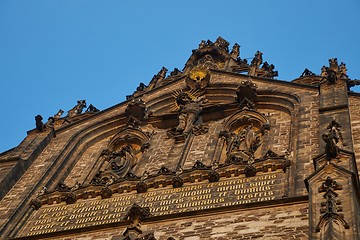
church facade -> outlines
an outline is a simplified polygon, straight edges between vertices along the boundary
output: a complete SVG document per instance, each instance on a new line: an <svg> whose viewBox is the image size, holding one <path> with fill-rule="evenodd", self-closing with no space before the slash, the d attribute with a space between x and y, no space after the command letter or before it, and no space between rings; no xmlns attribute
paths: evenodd
<svg viewBox="0 0 360 240"><path fill-rule="evenodd" d="M215 41L202 41L192 54L182 70L175 68L171 73L164 67L155 75L148 85L141 83L134 93L128 96L126 101L101 111L91 105L83 112L87 106L85 100L81 100L63 116L63 109L43 123L41 115L35 116L36 126L18 146L0 154L0 239L72 239L147 240L252 239L278 240L283 239L360 239L360 196L359 179L360 157L360 95L349 90L360 82L348 78L345 64L333 57L318 76L306 68L300 77L292 81L282 81L274 79L277 75L274 65L263 60L263 54L258 50L250 62L240 57L240 46L235 43L230 50L228 42L220 37Z"/></svg>

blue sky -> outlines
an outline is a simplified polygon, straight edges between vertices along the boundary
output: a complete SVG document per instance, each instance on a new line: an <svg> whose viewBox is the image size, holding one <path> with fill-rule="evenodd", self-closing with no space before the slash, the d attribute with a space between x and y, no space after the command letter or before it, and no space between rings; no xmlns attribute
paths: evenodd
<svg viewBox="0 0 360 240"><path fill-rule="evenodd" d="M275 65L281 80L292 80L297 78L306 67L318 74L322 65L327 65L329 58L336 57L347 64L348 74L352 79L360 79L360 0L328 1L215 1L211 0L205 1L184 0L180 1L110 1L73 0L51 1L0 0L0 108L1 112L0 125L0 153L16 146L25 138L27 131L35 127L34 115L40 114L46 119L54 114L60 109L67 111L73 107L80 98L102 110L125 100L125 96L132 93L140 82L148 83L163 65L171 71L175 67L181 69L201 40L214 40L220 35L232 44L237 43L241 45L241 58L251 58L258 49L262 52L264 60Z"/></svg>

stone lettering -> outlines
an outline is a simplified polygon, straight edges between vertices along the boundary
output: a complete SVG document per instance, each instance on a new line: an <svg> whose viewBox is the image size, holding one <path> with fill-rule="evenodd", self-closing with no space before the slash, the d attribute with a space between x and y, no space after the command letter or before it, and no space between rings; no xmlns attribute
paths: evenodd
<svg viewBox="0 0 360 240"><path fill-rule="evenodd" d="M64 206L55 206L40 208L32 217L26 234L30 236L58 231L82 228L89 226L107 224L121 221L130 207L135 202L144 207L149 207L152 215L157 216L192 211L198 211L220 207L247 204L278 199L283 196L283 174L277 174L266 174L250 178L232 179L210 183L198 183L195 185L178 188L171 188L160 190L149 191L145 193L138 194L134 193L127 193L107 199L87 199L77 203Z"/></svg>

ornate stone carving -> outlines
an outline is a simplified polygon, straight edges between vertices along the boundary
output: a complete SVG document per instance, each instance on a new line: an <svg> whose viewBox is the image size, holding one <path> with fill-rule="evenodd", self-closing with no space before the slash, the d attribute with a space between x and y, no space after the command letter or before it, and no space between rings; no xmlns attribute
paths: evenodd
<svg viewBox="0 0 360 240"><path fill-rule="evenodd" d="M136 225L142 221L143 220L151 216L150 210L149 207L142 207L135 203L130 207L130 208L124 218L125 220L129 220L132 221L133 224Z"/></svg>
<svg viewBox="0 0 360 240"><path fill-rule="evenodd" d="M167 132L168 137L173 137L182 136L186 137L189 133L193 131L194 126L200 124L199 119L202 109L202 107L206 100L204 97L197 97L190 92L185 92L179 91L181 92L176 93L175 104L175 109L177 109L179 113L178 118L179 123L177 127L169 130ZM200 126L194 131L198 133L207 132L207 128L204 126Z"/></svg>
<svg viewBox="0 0 360 240"><path fill-rule="evenodd" d="M271 64L267 63L269 62L264 62L260 70L263 72L260 76L263 77L267 77L271 78L279 76L278 75L278 71L274 71L275 67L275 65Z"/></svg>
<svg viewBox="0 0 360 240"><path fill-rule="evenodd" d="M252 83L252 81L250 80L244 80L246 81L242 81L238 88L236 92L237 96L236 100L237 100L239 107L239 108L243 109L244 108L251 109L255 109L255 106L254 101L256 100L257 96L257 88L256 84Z"/></svg>
<svg viewBox="0 0 360 240"><path fill-rule="evenodd" d="M72 108L72 109L68 111L68 113L67 117L71 117L81 114L84 108L86 108L86 100L78 100L77 103L77 105Z"/></svg>
<svg viewBox="0 0 360 240"><path fill-rule="evenodd" d="M224 39L223 38L219 36L216 41L215 40L214 46L216 46L221 49L226 51L227 52L229 51L228 46L229 46L229 42Z"/></svg>
<svg viewBox="0 0 360 240"><path fill-rule="evenodd" d="M165 79L167 71L169 70L164 67L162 67L160 71L155 75L153 77L146 89L146 90L150 90L156 87L158 84L159 83L164 79Z"/></svg>
<svg viewBox="0 0 360 240"><path fill-rule="evenodd" d="M191 89L195 90L202 90L208 85L210 78L210 71L204 66L198 65L193 68L186 79L187 86Z"/></svg>
<svg viewBox="0 0 360 240"><path fill-rule="evenodd" d="M142 147L137 146L136 148L131 144L122 144L117 150L111 151L109 149L103 150L100 159L103 163L100 168L98 172L92 180L92 184L97 185L108 185L112 183L117 180L122 179L130 178L134 179L137 178L132 172L132 170L137 164L139 160L140 154L144 152L149 148L150 144L149 143L145 143L140 146ZM118 139L118 141L123 142L127 142L126 137L123 139ZM130 139L130 137L127 138Z"/></svg>
<svg viewBox="0 0 360 240"><path fill-rule="evenodd" d="M342 190L342 186L339 184L329 176L326 179L319 188L318 191L321 192L325 192L329 190L329 189L336 190Z"/></svg>
<svg viewBox="0 0 360 240"><path fill-rule="evenodd" d="M125 110L126 117L129 119L131 117L132 117L141 122L142 121L146 120L148 117L148 110L146 106L146 104L143 100L139 98L140 99L134 99L130 102Z"/></svg>
<svg viewBox="0 0 360 240"><path fill-rule="evenodd" d="M184 181L183 180L180 176L174 176L172 180L173 183L172 184L174 188L178 188L183 186Z"/></svg>
<svg viewBox="0 0 360 240"><path fill-rule="evenodd" d="M326 143L325 148L325 152L328 159L334 158L338 155L339 151L339 146L338 146L341 142L344 146L343 142L343 138L340 129L341 125L335 120L332 120L328 126L327 128L330 132L322 134L322 138L325 142Z"/></svg>
<svg viewBox="0 0 360 240"><path fill-rule="evenodd" d="M255 176L257 171L255 167L253 165L249 164L248 166L247 164L244 170L245 176L247 177L251 177Z"/></svg>
<svg viewBox="0 0 360 240"><path fill-rule="evenodd" d="M237 132L230 132L224 131L220 132L220 137L224 137L226 141L227 146L226 151L228 158L232 158L234 157L242 159L248 159L253 156L255 152L261 144L261 138L263 134L260 130L254 129L253 125L248 125L243 127Z"/></svg>
<svg viewBox="0 0 360 240"><path fill-rule="evenodd" d="M148 189L148 185L143 181L141 181L137 183L136 188L136 189L138 193L145 193Z"/></svg>
<svg viewBox="0 0 360 240"><path fill-rule="evenodd" d="M213 171L210 172L208 176L209 183L210 182L218 182L220 178L219 172L218 174L217 172L213 170Z"/></svg>
<svg viewBox="0 0 360 240"><path fill-rule="evenodd" d="M252 60L250 66L248 75L249 74L251 76L256 76L256 72L259 68L262 63L263 59L262 58L262 53L259 51L258 50L255 54L254 58Z"/></svg>
<svg viewBox="0 0 360 240"><path fill-rule="evenodd" d="M103 199L110 198L112 196L112 192L111 189L110 189L106 186L104 186L101 190L101 194L100 194Z"/></svg>
<svg viewBox="0 0 360 240"><path fill-rule="evenodd" d="M319 188L319 192L325 192L323 197L327 200L321 203L322 206L320 210L321 216L318 224L315 231L320 232L322 228L326 228L326 227L330 229L330 231L334 231L331 225L336 224L342 224L345 229L349 229L349 224L344 220L344 215L338 212L342 212L341 202L337 199L338 195L335 191L337 190L341 190L342 186L339 184L329 176L326 179Z"/></svg>

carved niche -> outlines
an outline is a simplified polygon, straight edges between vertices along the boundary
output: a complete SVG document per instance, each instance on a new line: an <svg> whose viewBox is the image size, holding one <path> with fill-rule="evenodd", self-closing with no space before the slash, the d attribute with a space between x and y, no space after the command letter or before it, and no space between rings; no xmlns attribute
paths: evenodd
<svg viewBox="0 0 360 240"><path fill-rule="evenodd" d="M138 163L141 159L144 152L148 149L149 145L149 137L143 132L139 129L129 127L124 129L117 134L112 138L108 144L107 148L103 150L99 158L100 164L98 171L92 180L92 184L97 185L108 185L122 179L137 178L133 171L134 168Z"/></svg>
<svg viewBox="0 0 360 240"><path fill-rule="evenodd" d="M245 109L240 111L228 119L228 120L224 127L224 130L220 132L219 136L225 140L225 145L222 151L222 158L225 158L225 162L234 161L238 161L246 163L254 161L256 159L260 159L264 154L265 150L265 146L263 146L264 137L267 133L270 128L269 122L267 118L258 112Z"/></svg>
<svg viewBox="0 0 360 240"><path fill-rule="evenodd" d="M169 130L167 132L168 137L173 137L177 140L182 141L191 133L198 135L206 133L208 129L207 125L202 124L201 114L203 106L207 101L203 96L199 96L200 94L198 92L189 90L185 92L181 91L175 92L174 95L175 100L174 105L172 109L178 112L178 124L176 127Z"/></svg>

